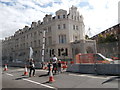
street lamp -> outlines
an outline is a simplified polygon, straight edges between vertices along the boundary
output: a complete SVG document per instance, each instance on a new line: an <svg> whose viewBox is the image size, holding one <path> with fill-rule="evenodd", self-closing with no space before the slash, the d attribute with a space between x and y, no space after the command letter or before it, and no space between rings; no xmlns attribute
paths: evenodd
<svg viewBox="0 0 120 90"><path fill-rule="evenodd" d="M43 69L44 62L45 50L45 42L46 30L42 31L44 32L40 32L43 33L43 37L42 46L42 62L41 65L42 63L42 67Z"/></svg>
<svg viewBox="0 0 120 90"><path fill-rule="evenodd" d="M15 51L12 51L13 63L15 59Z"/></svg>
<svg viewBox="0 0 120 90"><path fill-rule="evenodd" d="M43 37L42 48L42 62L44 62L44 58L45 52L44 54L45 50L45 35L46 31L44 29L43 33Z"/></svg>

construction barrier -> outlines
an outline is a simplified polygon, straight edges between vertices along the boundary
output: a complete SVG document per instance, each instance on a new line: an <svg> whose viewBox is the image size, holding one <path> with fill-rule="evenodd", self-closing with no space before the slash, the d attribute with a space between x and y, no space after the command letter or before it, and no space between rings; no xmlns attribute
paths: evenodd
<svg viewBox="0 0 120 90"><path fill-rule="evenodd" d="M67 69L67 71L72 72L82 73L91 74L103 74L116 75L120 75L120 69L119 71L120 65L120 64L71 64L73 65L69 65Z"/></svg>
<svg viewBox="0 0 120 90"><path fill-rule="evenodd" d="M71 61L70 64L74 64L74 61Z"/></svg>
<svg viewBox="0 0 120 90"><path fill-rule="evenodd" d="M67 68L67 65L63 64L65 65L62 65L62 68L65 69Z"/></svg>

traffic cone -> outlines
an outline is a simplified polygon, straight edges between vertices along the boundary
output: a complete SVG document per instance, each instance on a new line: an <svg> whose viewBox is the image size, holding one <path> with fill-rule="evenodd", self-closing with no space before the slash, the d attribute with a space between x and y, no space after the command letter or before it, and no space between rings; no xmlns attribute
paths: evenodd
<svg viewBox="0 0 120 90"><path fill-rule="evenodd" d="M53 76L52 69L52 65L50 68L49 80L49 82L54 82L55 81Z"/></svg>
<svg viewBox="0 0 120 90"><path fill-rule="evenodd" d="M28 75L27 66L25 64L25 68L24 75Z"/></svg>
<svg viewBox="0 0 120 90"><path fill-rule="evenodd" d="M6 63L5 66L4 71L7 71L8 70L7 65Z"/></svg>

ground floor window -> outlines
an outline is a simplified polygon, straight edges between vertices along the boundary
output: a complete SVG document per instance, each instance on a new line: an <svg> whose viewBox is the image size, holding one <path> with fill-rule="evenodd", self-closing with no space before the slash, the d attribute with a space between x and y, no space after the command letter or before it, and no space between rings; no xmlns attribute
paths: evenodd
<svg viewBox="0 0 120 90"><path fill-rule="evenodd" d="M68 56L68 48L59 48L58 51L58 56Z"/></svg>

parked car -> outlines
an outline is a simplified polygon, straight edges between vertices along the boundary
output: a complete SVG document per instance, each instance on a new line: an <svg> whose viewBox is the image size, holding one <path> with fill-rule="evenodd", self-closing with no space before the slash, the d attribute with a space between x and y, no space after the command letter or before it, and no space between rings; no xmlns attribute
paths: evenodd
<svg viewBox="0 0 120 90"><path fill-rule="evenodd" d="M114 62L113 60L114 64L120 64L120 60L114 60Z"/></svg>
<svg viewBox="0 0 120 90"><path fill-rule="evenodd" d="M81 54L77 54L76 57L76 63L85 63L89 64L98 63L103 63L110 64L114 63L112 59L108 58L107 58L101 54L100 53L96 53L95 55L95 53L91 53L83 54L79 53Z"/></svg>

